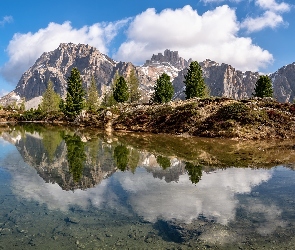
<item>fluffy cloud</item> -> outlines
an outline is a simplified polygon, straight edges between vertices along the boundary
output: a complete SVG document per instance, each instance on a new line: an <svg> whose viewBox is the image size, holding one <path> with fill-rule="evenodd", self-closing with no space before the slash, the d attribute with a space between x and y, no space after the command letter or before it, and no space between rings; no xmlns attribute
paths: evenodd
<svg viewBox="0 0 295 250"><path fill-rule="evenodd" d="M241 25L241 27L246 29L248 33L252 32L256 32L261 30L265 28L271 28L273 29L284 23L284 22L283 18L281 14L290 10L290 5L286 4L285 2L279 3L278 3L274 0L256 0L254 4L266 11L261 15L261 16L253 18L254 17L249 17L244 20Z"/></svg>
<svg viewBox="0 0 295 250"><path fill-rule="evenodd" d="M6 23L10 23L13 22L13 17L11 16L4 16L2 20L0 22L0 26L4 26Z"/></svg>
<svg viewBox="0 0 295 250"><path fill-rule="evenodd" d="M266 11L262 16L255 18L251 18L251 17L244 20L244 21L241 25L242 28L246 28L248 32L254 32L259 31L267 27L274 28L278 27L278 26L284 22L282 16L275 13L271 11Z"/></svg>
<svg viewBox="0 0 295 250"><path fill-rule="evenodd" d="M251 37L240 37L237 35L240 29L240 24L237 20L235 11L228 6L224 5L200 15L190 6L186 6L181 9L166 9L159 13L156 13L155 9L151 8L136 16L131 23L127 33L128 40L121 45L115 57L117 60L131 61L137 63L143 63L145 59L150 58L151 54L160 52L168 48L172 50L177 50L181 56L187 59L191 58L195 60L201 61L208 58L215 61L228 63L241 70L251 70L255 71L264 67L273 60L272 55L267 51L252 43Z"/></svg>
<svg viewBox="0 0 295 250"><path fill-rule="evenodd" d="M70 22L66 22L62 24L50 23L46 28L38 30L37 33L15 34L7 47L7 51L9 56L9 60L0 71L4 78L9 82L16 84L22 73L30 67L43 52L51 51L57 48L60 43L67 43L67 42L88 44L96 47L103 53L108 53L108 49L107 46L117 34L118 30L128 22L128 19L110 23L97 23L90 26L85 26L79 29L76 29L72 27Z"/></svg>
<svg viewBox="0 0 295 250"><path fill-rule="evenodd" d="M255 3L255 4L263 9L268 10L274 11L277 12L286 12L290 10L290 5L284 2L280 3L278 3L274 0L256 0Z"/></svg>

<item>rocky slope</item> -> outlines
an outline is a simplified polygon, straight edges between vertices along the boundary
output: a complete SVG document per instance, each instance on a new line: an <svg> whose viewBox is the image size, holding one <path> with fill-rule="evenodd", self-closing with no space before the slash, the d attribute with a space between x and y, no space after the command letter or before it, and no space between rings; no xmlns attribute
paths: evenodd
<svg viewBox="0 0 295 250"><path fill-rule="evenodd" d="M295 95L295 62L293 63L285 66L279 69L279 70L272 74L270 76L272 80L274 88L274 94L279 102L293 102Z"/></svg>
<svg viewBox="0 0 295 250"><path fill-rule="evenodd" d="M18 96L27 100L27 101L42 95L46 88L50 79L54 84L55 91L64 97L66 92L67 79L73 67L77 67L81 73L85 89L90 82L92 75L95 79L100 93L104 93L108 91L115 74L117 72L125 77L129 75L131 70L134 69L140 81L140 88L143 96L142 101L147 103L152 93L155 82L159 76L164 72L170 76L175 89L175 94L174 99L184 99L184 76L191 61L191 59L187 61L178 55L177 51L164 50L164 54L160 53L154 55L141 66L135 66L131 63L121 62L117 62L105 55L101 53L95 48L89 45L68 43L70 44L62 44L54 51L43 53L31 68L23 74L16 87L15 91L0 99L0 105L9 104L11 100L10 96ZM237 70L230 65L222 63L222 65L208 59L200 63L202 67L206 84L209 86L212 96L220 96L237 99L250 98L253 92L255 84L259 76L259 72L244 72ZM270 75L273 81L275 97L279 102L292 102L295 95L295 62L282 68Z"/></svg>

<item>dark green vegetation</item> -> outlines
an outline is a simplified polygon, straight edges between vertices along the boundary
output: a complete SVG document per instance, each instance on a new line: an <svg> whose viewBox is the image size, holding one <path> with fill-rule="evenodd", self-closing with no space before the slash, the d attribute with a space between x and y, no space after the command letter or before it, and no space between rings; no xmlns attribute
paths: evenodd
<svg viewBox="0 0 295 250"><path fill-rule="evenodd" d="M92 77L90 85L87 92L86 103L86 105L87 111L92 112L96 112L99 106L99 95L96 84L94 77L93 79Z"/></svg>
<svg viewBox="0 0 295 250"><path fill-rule="evenodd" d="M197 61L191 62L191 63L185 76L184 75L185 81L184 80L185 88L186 99L188 99L196 97L202 98L209 97L209 92L208 88L205 83L203 76L203 73L201 67Z"/></svg>
<svg viewBox="0 0 295 250"><path fill-rule="evenodd" d="M127 83L129 87L129 93L130 91L129 98L130 103L139 102L141 95L139 89L139 79L137 77L134 69L132 69L128 78L127 79Z"/></svg>
<svg viewBox="0 0 295 250"><path fill-rule="evenodd" d="M126 102L129 98L129 93L127 84L123 76L120 76L117 81L114 88L113 95L115 100L120 103L122 102Z"/></svg>
<svg viewBox="0 0 295 250"><path fill-rule="evenodd" d="M81 112L85 105L85 92L82 86L82 80L80 74L80 73L77 68L73 68L71 71L71 75L68 77L67 82L68 83L67 90L67 94L65 103L61 102L61 108L64 113L68 118L72 119L76 117Z"/></svg>
<svg viewBox="0 0 295 250"><path fill-rule="evenodd" d="M39 108L40 109L45 112L47 113L58 112L59 110L59 106L61 99L59 95L54 91L53 83L50 81L49 80L48 85L46 91L44 92L42 101Z"/></svg>
<svg viewBox="0 0 295 250"><path fill-rule="evenodd" d="M170 80L170 76L169 76L165 73L163 73L157 80L155 85L154 88L154 93L152 97L152 102L157 103L166 103L170 101L171 101L174 93L174 89Z"/></svg>
<svg viewBox="0 0 295 250"><path fill-rule="evenodd" d="M256 97L262 97L260 98L267 97L273 97L273 89L271 79L266 75L262 75L264 76L260 76L260 77L256 83L255 86L254 90L254 94L252 94Z"/></svg>

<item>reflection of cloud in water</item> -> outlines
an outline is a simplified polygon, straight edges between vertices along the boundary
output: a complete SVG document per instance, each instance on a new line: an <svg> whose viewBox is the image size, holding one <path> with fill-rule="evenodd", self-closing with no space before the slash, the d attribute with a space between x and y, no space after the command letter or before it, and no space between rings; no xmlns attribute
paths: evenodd
<svg viewBox="0 0 295 250"><path fill-rule="evenodd" d="M264 170L258 170L231 168L232 169L219 170L214 173L208 174L204 174L201 181L195 186L190 183L188 175L181 175L178 183L167 183L163 180L155 179L150 175L146 175L145 171L137 171L135 179L132 174L116 175L123 187L128 192L133 194L128 197L134 210L145 219L149 221L156 221L159 217L167 220L172 219L178 219L188 223L200 215L215 219L218 223L226 224L235 218L235 210L237 205L237 201L234 197L236 193L249 193L253 187L261 183L270 179L271 175L270 171Z"/></svg>
<svg viewBox="0 0 295 250"><path fill-rule="evenodd" d="M56 184L47 183L37 174L36 170L24 163L19 153L15 153L6 158L7 163L6 167L12 174L12 188L16 195L23 198L41 203L47 204L49 209L59 209L66 212L71 206L77 205L85 209L90 205L98 207L103 205L108 207L117 209L122 212L127 211L131 205L133 211L148 221L153 222L160 218L168 220L173 219L178 219L188 223L200 215L214 219L218 222L225 225L235 218L235 210L238 202L235 198L235 194L240 193L249 193L254 186L270 179L271 175L271 171L263 170L239 169L235 168L220 170L210 174L203 174L202 179L197 185L192 185L187 174L180 176L179 181L175 182L167 183L163 180L155 178L143 168L138 168L135 174L127 172L118 172L108 179L104 180L94 188L84 190L64 191ZM126 200L122 201L118 192L122 188L125 192ZM121 188L113 187L118 184Z"/></svg>
<svg viewBox="0 0 295 250"><path fill-rule="evenodd" d="M42 204L43 203L47 205L49 209L59 209L66 212L71 206L77 205L85 209L91 204L98 207L104 202L104 193L108 184L108 180L103 180L100 185L94 188L85 190L65 191L57 184L47 183L37 174L36 170L25 163L18 152L8 155L5 160L6 162L5 168L12 174L12 190L17 196L28 200L36 201Z"/></svg>
<svg viewBox="0 0 295 250"><path fill-rule="evenodd" d="M259 218L255 218L256 222L258 226L257 230L259 234L264 235L268 235L272 233L279 227L285 227L287 223L283 221L281 215L282 211L275 205L271 204L272 205L267 205L263 204L259 201L255 200L256 201L250 200L248 204L246 205L245 209L252 214L256 215Z"/></svg>

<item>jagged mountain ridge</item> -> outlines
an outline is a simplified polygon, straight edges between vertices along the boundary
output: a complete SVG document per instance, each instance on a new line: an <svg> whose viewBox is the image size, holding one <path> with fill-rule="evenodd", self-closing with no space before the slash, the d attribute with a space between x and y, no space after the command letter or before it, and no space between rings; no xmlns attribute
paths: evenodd
<svg viewBox="0 0 295 250"><path fill-rule="evenodd" d="M129 74L133 68L139 79L141 89L144 102L149 100L156 80L164 72L170 76L175 89L174 99L184 99L184 76L191 61L191 59L187 61L178 55L177 51L164 50L164 54L160 53L154 55L142 66L136 66L129 62L117 62L105 55L101 53L95 48L89 45L68 43L68 44L63 43L54 51L43 53L31 68L23 74L16 87L14 93L27 100L41 96L46 89L48 81L51 80L54 84L55 91L62 96L66 95L67 78L70 74L72 68L77 67L81 73L85 89L93 76L95 79L100 93L105 93L110 87L113 77L117 71L126 78ZM209 86L212 96L222 96L237 99L248 98L252 96L255 84L259 77L259 73L250 71L242 72L227 64L220 64L208 59L200 63L202 68L206 84ZM295 95L295 62L282 68L269 76L273 79L274 93L278 101L283 102L292 101ZM2 98L2 105L4 100L8 99Z"/></svg>

